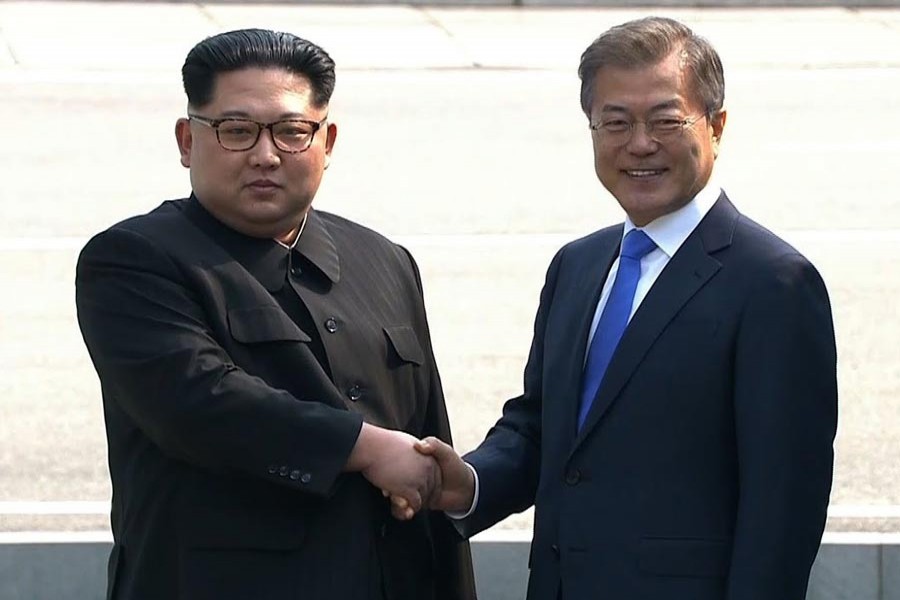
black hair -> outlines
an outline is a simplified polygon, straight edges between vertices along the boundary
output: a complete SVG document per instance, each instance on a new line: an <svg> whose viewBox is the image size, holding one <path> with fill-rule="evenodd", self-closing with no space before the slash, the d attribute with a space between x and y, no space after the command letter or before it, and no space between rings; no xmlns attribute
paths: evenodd
<svg viewBox="0 0 900 600"><path fill-rule="evenodd" d="M183 86L191 107L200 108L212 102L217 75L223 73L248 68L277 68L305 76L311 82L313 106L320 108L327 105L333 92L335 83L335 64L324 49L313 43L289 33L260 29L243 29L219 34L205 39L191 49L182 68Z"/></svg>

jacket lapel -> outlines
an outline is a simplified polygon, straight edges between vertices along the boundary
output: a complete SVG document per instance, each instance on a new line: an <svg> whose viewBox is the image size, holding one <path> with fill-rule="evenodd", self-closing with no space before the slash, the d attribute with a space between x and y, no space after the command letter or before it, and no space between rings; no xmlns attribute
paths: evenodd
<svg viewBox="0 0 900 600"><path fill-rule="evenodd" d="M597 424L619 395L653 344L668 324L688 301L716 274L722 264L710 254L730 245L735 225L739 214L723 193L710 211L675 254L663 270L636 312L625 332L613 356L584 425L576 438L573 451Z"/></svg>
<svg viewBox="0 0 900 600"><path fill-rule="evenodd" d="M557 312L547 327L548 331L560 332L563 337L552 343L553 351L547 354L550 364L546 365L545 373L552 374L554 381L546 388L553 388L553 398L566 399L557 406L565 412L562 424L564 439L571 439L570 432L575 431L588 336L599 297L610 268L617 255L622 234L622 227L618 226L598 233L596 239L584 240L590 245L578 253L579 261L565 269L565 277L557 283L557 292L567 295L557 303L565 308Z"/></svg>

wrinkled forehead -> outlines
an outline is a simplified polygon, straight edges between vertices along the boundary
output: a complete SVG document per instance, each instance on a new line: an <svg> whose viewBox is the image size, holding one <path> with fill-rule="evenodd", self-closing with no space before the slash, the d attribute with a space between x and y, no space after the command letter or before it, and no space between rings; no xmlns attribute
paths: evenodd
<svg viewBox="0 0 900 600"><path fill-rule="evenodd" d="M685 64L678 56L673 55L657 63L639 66L618 66L608 65L598 68L593 83L592 114L613 111L636 112L643 113L662 110L688 110L699 102L695 89L693 78Z"/></svg>

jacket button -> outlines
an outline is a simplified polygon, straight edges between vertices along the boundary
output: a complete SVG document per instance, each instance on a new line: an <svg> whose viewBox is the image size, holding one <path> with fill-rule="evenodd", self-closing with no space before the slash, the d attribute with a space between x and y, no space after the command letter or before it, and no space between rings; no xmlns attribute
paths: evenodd
<svg viewBox="0 0 900 600"><path fill-rule="evenodd" d="M290 272L294 277L300 277L302 274L302 268L298 265L291 267Z"/></svg>
<svg viewBox="0 0 900 600"><path fill-rule="evenodd" d="M361 399L362 395L362 391L360 387L356 385L354 385L347 391L347 395L350 400L355 402Z"/></svg>
<svg viewBox="0 0 900 600"><path fill-rule="evenodd" d="M289 472L289 469L285 466L281 466L278 471L278 474L283 477L287 476Z"/></svg>
<svg viewBox="0 0 900 600"><path fill-rule="evenodd" d="M296 470L291 471L289 477L290 479L295 481L299 480L301 475L300 471L295 469Z"/></svg>
<svg viewBox="0 0 900 600"><path fill-rule="evenodd" d="M580 471L577 469L572 469L566 474L565 481L568 485L577 485L580 481L582 476Z"/></svg>
<svg viewBox="0 0 900 600"><path fill-rule="evenodd" d="M559 558L560 554L560 549L558 545L557 544L553 544L552 546L551 544L551 550L555 557Z"/></svg>
<svg viewBox="0 0 900 600"><path fill-rule="evenodd" d="M324 325L326 330L330 333L335 333L338 329L338 324L335 318L331 317L325 321Z"/></svg>
<svg viewBox="0 0 900 600"><path fill-rule="evenodd" d="M308 484L311 481L312 477L310 473L303 473L300 477L300 482L304 484Z"/></svg>
<svg viewBox="0 0 900 600"><path fill-rule="evenodd" d="M277 466L273 465L269 465L267 469L268 473L273 475L277 473L279 471L278 470Z"/></svg>

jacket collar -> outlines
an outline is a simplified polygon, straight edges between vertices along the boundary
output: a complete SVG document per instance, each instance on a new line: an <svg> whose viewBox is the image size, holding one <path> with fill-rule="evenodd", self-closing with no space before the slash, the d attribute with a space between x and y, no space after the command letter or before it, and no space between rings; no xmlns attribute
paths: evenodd
<svg viewBox="0 0 900 600"><path fill-rule="evenodd" d="M274 292L281 290L284 285L290 261L288 256L292 252L297 252L311 263L334 284L340 280L340 261L333 239L324 222L315 210L310 209L305 228L294 250L290 250L270 239L247 236L230 228L211 215L193 195L184 204L184 213L195 225L233 257L269 291Z"/></svg>

